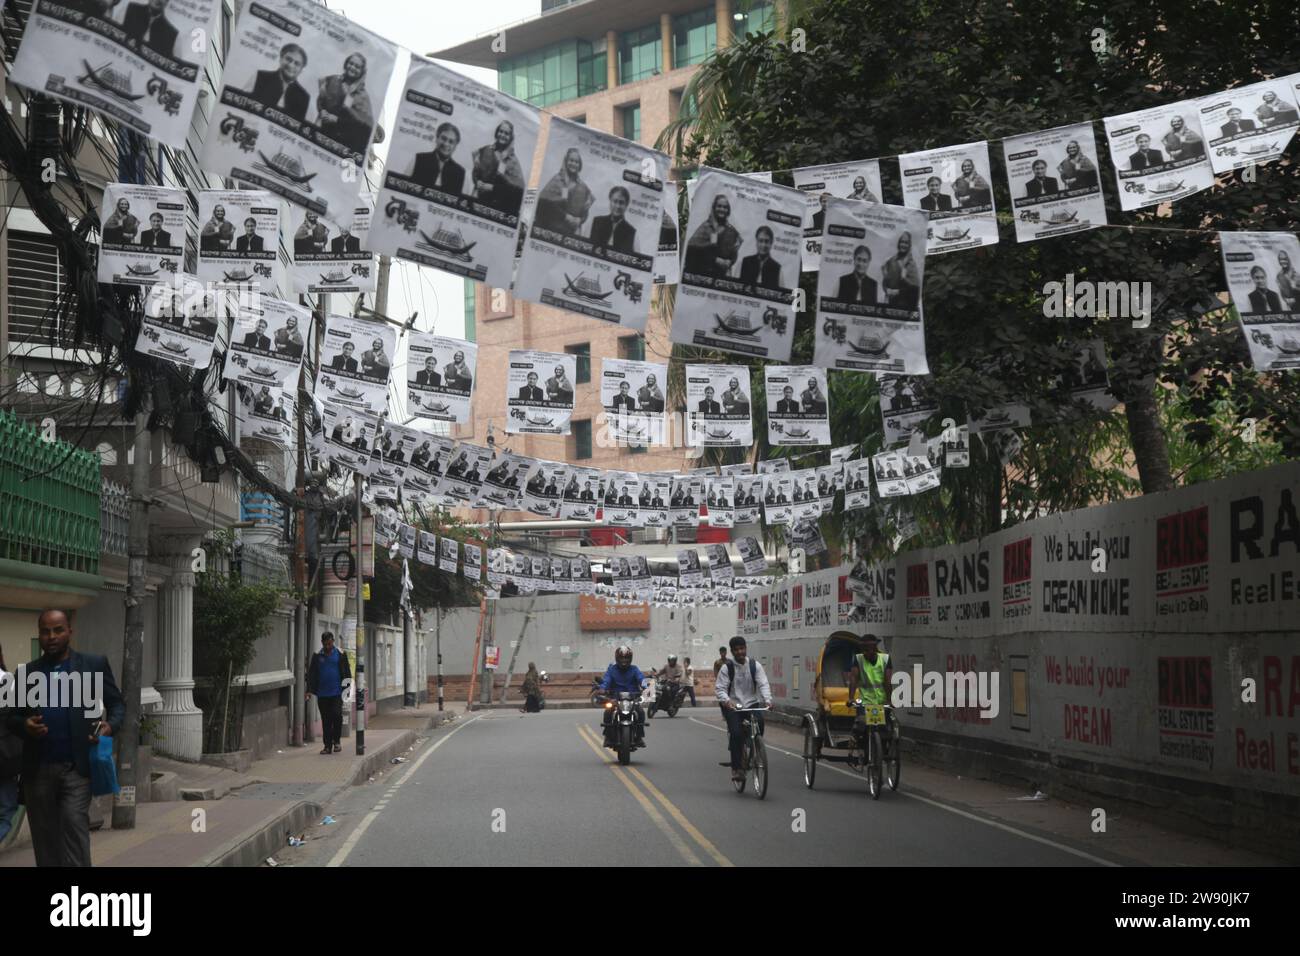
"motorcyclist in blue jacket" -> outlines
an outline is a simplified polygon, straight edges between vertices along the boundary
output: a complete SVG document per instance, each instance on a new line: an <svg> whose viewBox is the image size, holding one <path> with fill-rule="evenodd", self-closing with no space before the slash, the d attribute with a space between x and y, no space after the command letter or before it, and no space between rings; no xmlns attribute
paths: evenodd
<svg viewBox="0 0 1300 956"><path fill-rule="evenodd" d="M600 692L612 696L625 692L631 694L638 702L636 709L636 735L639 743L644 739L644 720L639 701L642 692L649 680L639 669L632 664L633 652L627 645L620 645L615 652L615 662L609 665L598 687ZM605 714L605 725L609 724L613 714L607 710Z"/></svg>

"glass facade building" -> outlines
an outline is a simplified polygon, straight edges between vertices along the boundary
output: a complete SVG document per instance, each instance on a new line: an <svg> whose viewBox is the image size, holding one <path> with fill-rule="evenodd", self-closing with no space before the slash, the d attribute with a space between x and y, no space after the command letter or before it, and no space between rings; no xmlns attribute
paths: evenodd
<svg viewBox="0 0 1300 956"><path fill-rule="evenodd" d="M673 18L673 38L674 46L673 67L678 68L703 62L717 47L716 12L712 6L690 14L682 15Z"/></svg>
<svg viewBox="0 0 1300 956"><path fill-rule="evenodd" d="M498 86L500 90L536 106L547 106L589 95L607 88L606 52L583 40L569 40L503 61L498 71Z"/></svg>
<svg viewBox="0 0 1300 956"><path fill-rule="evenodd" d="M630 83L653 75L662 69L662 37L658 24L652 24L639 29L623 32L619 37L618 60L618 74L620 83Z"/></svg>
<svg viewBox="0 0 1300 956"><path fill-rule="evenodd" d="M734 4L735 18L733 28L734 36L738 43L750 34L769 33L776 29L776 12L774 0L735 0Z"/></svg>

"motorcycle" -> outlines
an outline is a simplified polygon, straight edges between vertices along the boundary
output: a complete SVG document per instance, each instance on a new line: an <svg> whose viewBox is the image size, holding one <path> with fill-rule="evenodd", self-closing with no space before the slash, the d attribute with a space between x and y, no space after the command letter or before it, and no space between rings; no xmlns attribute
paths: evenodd
<svg viewBox="0 0 1300 956"><path fill-rule="evenodd" d="M634 695L627 692L619 692L615 697L597 696L603 703L603 743L606 748L616 751L620 765L629 765L632 752L645 746L642 710L640 700Z"/></svg>
<svg viewBox="0 0 1300 956"><path fill-rule="evenodd" d="M665 711L670 718L674 717L686 699L686 688L684 684L676 681L668 681L661 684L657 698L650 707L647 716L652 717L659 711Z"/></svg>

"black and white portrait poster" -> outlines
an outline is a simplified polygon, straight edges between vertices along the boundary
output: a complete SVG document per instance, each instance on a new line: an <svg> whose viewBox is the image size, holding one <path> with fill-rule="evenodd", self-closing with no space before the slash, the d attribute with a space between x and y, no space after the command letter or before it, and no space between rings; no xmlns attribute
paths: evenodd
<svg viewBox="0 0 1300 956"><path fill-rule="evenodd" d="M1103 340L1096 339L1078 343L1062 377L1062 384L1068 391L1072 399L1083 401L1100 411L1109 411L1117 406L1118 400L1109 393L1108 364Z"/></svg>
<svg viewBox="0 0 1300 956"><path fill-rule="evenodd" d="M907 479L904 472L902 451L887 451L872 457L878 495L883 498L901 496L909 494Z"/></svg>
<svg viewBox="0 0 1300 956"><path fill-rule="evenodd" d="M1107 223L1104 198L1101 189L1095 139L1091 121L1037 132L1007 137L1002 141L1006 172L1011 193L1017 242L1027 242L1096 228Z"/></svg>
<svg viewBox="0 0 1300 956"><path fill-rule="evenodd" d="M670 162L668 155L583 125L552 116L549 125L536 207L516 279L515 294L520 298L640 330L645 330L663 212L666 177Z"/></svg>
<svg viewBox="0 0 1300 956"><path fill-rule="evenodd" d="M392 484L394 493L396 489L404 484L407 473L413 470L413 463L417 452L421 451L430 437L415 429L389 422L384 424L372 453L372 479L382 479Z"/></svg>
<svg viewBox="0 0 1300 956"><path fill-rule="evenodd" d="M440 536L439 541L439 570L454 574L458 570L459 556L459 540L446 536Z"/></svg>
<svg viewBox="0 0 1300 956"><path fill-rule="evenodd" d="M549 572L550 578L549 589L556 592L572 592L572 586L569 559L556 557L550 558Z"/></svg>
<svg viewBox="0 0 1300 956"><path fill-rule="evenodd" d="M798 446L830 445L829 404L825 369L809 366L779 366L769 365L764 368L767 402L768 441L773 445Z"/></svg>
<svg viewBox="0 0 1300 956"><path fill-rule="evenodd" d="M1023 447L1023 441L1018 432L1012 429L1005 429L994 432L987 440L990 450L996 453L1000 462L1004 467L1010 464L1017 456Z"/></svg>
<svg viewBox="0 0 1300 956"><path fill-rule="evenodd" d="M97 111L128 128L161 143L178 148L185 147L210 47L205 39L195 51L194 36L211 37L220 3L216 0L129 0L125 3L39 0L30 11L9 79L36 92Z"/></svg>
<svg viewBox="0 0 1300 956"><path fill-rule="evenodd" d="M562 518L576 520L594 520L602 501L602 472L597 469L576 467L571 469L563 494L563 499L560 514Z"/></svg>
<svg viewBox="0 0 1300 956"><path fill-rule="evenodd" d="M1224 269L1233 303L1237 310L1255 368L1261 371L1281 371L1300 368L1300 273L1300 240L1294 234L1277 232L1219 232Z"/></svg>
<svg viewBox="0 0 1300 956"><path fill-rule="evenodd" d="M878 380L880 408L883 422L884 442L886 447L908 441L913 432L938 413L938 404L927 396L924 379L910 376L880 376Z"/></svg>
<svg viewBox="0 0 1300 956"><path fill-rule="evenodd" d="M703 586L703 572L698 551L694 548L679 550L677 554L678 571L680 586L691 588Z"/></svg>
<svg viewBox="0 0 1300 956"><path fill-rule="evenodd" d="M337 223L350 223L363 187L366 157L395 63L397 47L312 0L275 0L274 8L253 1L245 4L237 21L223 73L223 82L204 144L200 164L205 170L265 189Z"/></svg>
<svg viewBox="0 0 1300 956"><path fill-rule="evenodd" d="M370 472L370 451L378 429L378 417L326 400L322 407L323 430L322 435L323 446L322 457L345 468L365 474Z"/></svg>
<svg viewBox="0 0 1300 956"><path fill-rule="evenodd" d="M1116 172L1121 210L1128 211L1178 200L1210 187L1214 181L1214 173L1210 163L1195 101L1189 100L1106 118L1104 122L1110 151Z"/></svg>
<svg viewBox="0 0 1300 956"><path fill-rule="evenodd" d="M304 349L304 340L311 318L310 309L267 296L250 297L246 302L242 297L227 296L232 308L232 329L222 377L254 389L268 386L274 390L297 390Z"/></svg>
<svg viewBox="0 0 1300 956"><path fill-rule="evenodd" d="M843 474L843 465L827 465L816 467L817 480L816 489L821 515L827 515L833 512L836 492L840 490Z"/></svg>
<svg viewBox="0 0 1300 956"><path fill-rule="evenodd" d="M484 478L491 465L493 454L490 449L462 442L453 449L443 478L442 493L454 502L469 503L477 499L482 488Z"/></svg>
<svg viewBox="0 0 1300 956"><path fill-rule="evenodd" d="M1222 174L1241 167L1268 162L1280 158L1300 124L1300 116L1294 90L1284 77L1233 89L1202 99L1198 105L1201 126L1208 143L1210 161L1215 174Z"/></svg>
<svg viewBox="0 0 1300 956"><path fill-rule="evenodd" d="M663 210L658 245L655 257L653 283L663 285L676 285L680 279L680 258L678 220L678 199L677 184L669 181L663 195Z"/></svg>
<svg viewBox="0 0 1300 956"><path fill-rule="evenodd" d="M210 362L219 322L224 322L227 309L224 296L208 291L207 287L193 276L183 274L178 285L155 285L146 289L141 327L136 344L136 351L171 363L185 369L205 369Z"/></svg>
<svg viewBox="0 0 1300 956"><path fill-rule="evenodd" d="M462 547L464 556L462 572L463 576L473 582L478 583L482 576L482 548L478 545L464 543Z"/></svg>
<svg viewBox="0 0 1300 956"><path fill-rule="evenodd" d="M737 480L735 476L705 478L706 485L706 502L710 526L717 528L727 528L734 527L736 520L735 498Z"/></svg>
<svg viewBox="0 0 1300 956"><path fill-rule="evenodd" d="M522 509L523 490L526 476L535 459L505 451L498 451L492 461L485 478L476 506L507 510Z"/></svg>
<svg viewBox="0 0 1300 956"><path fill-rule="evenodd" d="M418 544L416 551L416 558L421 563L436 566L437 562L437 535L423 530L417 532Z"/></svg>
<svg viewBox="0 0 1300 956"><path fill-rule="evenodd" d="M700 506L704 498L706 482L712 480L698 475L676 475L671 478L671 521L674 526L699 526Z"/></svg>
<svg viewBox="0 0 1300 956"><path fill-rule="evenodd" d="M295 408L292 396L279 388L265 385L255 388L239 388L239 400L236 407L237 443L242 446L245 441L251 439L267 441L286 448L292 445L290 426Z"/></svg>
<svg viewBox="0 0 1300 956"><path fill-rule="evenodd" d="M820 255L825 226L826 207L830 198L835 197L875 203L883 203L879 160L871 160L798 168L791 171L795 187L807 195L808 205L804 221L802 267L805 272L819 271Z"/></svg>
<svg viewBox="0 0 1300 956"><path fill-rule="evenodd" d="M751 475L754 474L754 468L752 462L739 462L741 463L725 464L720 467L721 475L726 476Z"/></svg>
<svg viewBox="0 0 1300 956"><path fill-rule="evenodd" d="M793 513L793 498L795 483L795 472L784 472L762 476L764 521L769 525L789 524L792 519Z"/></svg>
<svg viewBox="0 0 1300 956"><path fill-rule="evenodd" d="M570 558L570 577L574 592L590 594L594 592L594 582L591 574L590 559L584 556Z"/></svg>
<svg viewBox="0 0 1300 956"><path fill-rule="evenodd" d="M641 525L638 507L642 481L639 474L631 472L606 472L604 511L604 518L611 525L621 527L633 527Z"/></svg>
<svg viewBox="0 0 1300 956"><path fill-rule="evenodd" d="M809 468L790 472L789 477L791 484L791 523L796 524L809 519L819 517L821 513L821 504L817 492L817 468ZM833 502L833 488L830 496Z"/></svg>
<svg viewBox="0 0 1300 956"><path fill-rule="evenodd" d="M790 460L785 457L779 457L758 462L757 473L761 475L778 473L790 471L791 467Z"/></svg>
<svg viewBox="0 0 1300 956"><path fill-rule="evenodd" d="M398 537L399 543L399 552L402 557L409 560L414 557L417 535L417 529L412 525L406 524L402 524L399 529Z"/></svg>
<svg viewBox="0 0 1300 956"><path fill-rule="evenodd" d="M857 457L859 450L859 445L849 445L832 448L830 455L830 461L832 466L840 466L840 471L837 476L837 487L843 491L844 486L844 472L842 467L844 463Z"/></svg>
<svg viewBox="0 0 1300 956"><path fill-rule="evenodd" d="M870 486L870 479L872 463L869 457L850 461L844 463L844 480L845 510L862 509L868 507L871 501Z"/></svg>
<svg viewBox="0 0 1300 956"><path fill-rule="evenodd" d="M822 367L901 374L928 374L924 336L922 289L927 243L926 213L889 205L864 203L832 198L827 205L827 231L823 238L815 329L814 364Z"/></svg>
<svg viewBox="0 0 1300 956"><path fill-rule="evenodd" d="M967 468L970 464L970 441L969 437L970 429L968 424L963 424L946 431L942 437L944 450L944 466L948 468Z"/></svg>
<svg viewBox="0 0 1300 956"><path fill-rule="evenodd" d="M808 557L824 553L828 550L817 519L809 519L801 521L796 521L791 528L789 539L789 545L791 549L802 549Z"/></svg>
<svg viewBox="0 0 1300 956"><path fill-rule="evenodd" d="M375 199L375 193L363 192L359 196L350 221L337 224L315 212L295 206L290 207L290 216L292 261L291 270L293 289L299 293L349 293L374 292L376 288L376 273L373 253L368 248L367 241Z"/></svg>
<svg viewBox="0 0 1300 956"><path fill-rule="evenodd" d="M748 536L736 539L735 544L738 555L742 562L745 575L750 576L762 574L767 568L767 560L760 543L756 537Z"/></svg>
<svg viewBox="0 0 1300 956"><path fill-rule="evenodd" d="M631 360L603 358L601 369L601 400L610 437L617 442L639 445L663 444L665 431L665 391L667 383L667 365Z"/></svg>
<svg viewBox="0 0 1300 956"><path fill-rule="evenodd" d="M643 475L638 496L638 503L640 523L643 527L665 528L670 525L670 504L672 488L672 480L670 476L652 475Z"/></svg>
<svg viewBox="0 0 1300 956"><path fill-rule="evenodd" d="M521 208L539 136L540 112L531 106L413 54L398 111L369 245L372 250L452 273L497 288L509 288L512 279Z"/></svg>
<svg viewBox="0 0 1300 956"><path fill-rule="evenodd" d="M965 144L899 155L899 163L905 207L924 210L929 218L925 255L934 255L996 244L999 239L993 196L987 142L974 142Z"/></svg>
<svg viewBox="0 0 1300 956"><path fill-rule="evenodd" d="M729 584L734 581L734 571L732 567L730 555L726 543L707 544L705 549L711 581L715 584Z"/></svg>
<svg viewBox="0 0 1300 956"><path fill-rule="evenodd" d="M281 205L277 199L264 190L200 190L198 196L200 225L196 274L201 281L216 285L249 286L265 294L275 295L285 286L279 257Z"/></svg>
<svg viewBox="0 0 1300 956"><path fill-rule="evenodd" d="M571 469L569 465L548 461L535 461L526 472L523 503L525 510L532 514L553 518L558 517L562 506L564 494Z"/></svg>
<svg viewBox="0 0 1300 956"><path fill-rule="evenodd" d="M187 202L183 190L160 187L109 182L104 188L97 272L98 283L148 286L160 283L170 285L178 284L183 269L186 240Z"/></svg>
<svg viewBox="0 0 1300 956"><path fill-rule="evenodd" d="M690 445L707 447L749 447L753 441L751 406L750 370L748 366L710 365L686 365L686 392Z"/></svg>
<svg viewBox="0 0 1300 956"><path fill-rule="evenodd" d="M576 358L575 354L520 350L510 350L506 385L508 410L507 433L568 435L575 395Z"/></svg>
<svg viewBox="0 0 1300 956"><path fill-rule="evenodd" d="M1031 422L1030 408L1022 403L1008 403L989 408L981 416L969 415L968 422L970 430L979 435L1002 430L1029 426Z"/></svg>
<svg viewBox="0 0 1300 956"><path fill-rule="evenodd" d="M760 518L760 508L762 503L764 475L736 475L735 480L734 519L736 525L759 522Z"/></svg>
<svg viewBox="0 0 1300 956"><path fill-rule="evenodd" d="M684 259L671 328L671 341L742 354L750 357L789 360L794 322L794 293L799 281L805 197L796 190L708 168L699 176L687 224Z"/></svg>
<svg viewBox="0 0 1300 956"><path fill-rule="evenodd" d="M376 414L383 412L387 404L387 389L396 342L396 328L383 322L330 314L326 322L317 387L321 395L328 400Z"/></svg>
<svg viewBox="0 0 1300 956"><path fill-rule="evenodd" d="M908 494L917 494L938 486L941 479L942 464L931 461L930 454L912 455L902 450L902 472L906 481Z"/></svg>
<svg viewBox="0 0 1300 956"><path fill-rule="evenodd" d="M524 194L520 210L518 231L512 269L512 281L510 287L513 291L515 281L517 281L519 265L528 233L535 213L538 189L534 188L527 188Z"/></svg>
<svg viewBox="0 0 1300 956"><path fill-rule="evenodd" d="M438 421L464 423L471 421L471 400L477 360L477 344L464 340L427 333L411 332L408 337L407 374L408 409L413 414Z"/></svg>
<svg viewBox="0 0 1300 956"><path fill-rule="evenodd" d="M413 430L416 436L403 479L403 491L405 496L412 501L440 500L443 478L453 446L449 438Z"/></svg>

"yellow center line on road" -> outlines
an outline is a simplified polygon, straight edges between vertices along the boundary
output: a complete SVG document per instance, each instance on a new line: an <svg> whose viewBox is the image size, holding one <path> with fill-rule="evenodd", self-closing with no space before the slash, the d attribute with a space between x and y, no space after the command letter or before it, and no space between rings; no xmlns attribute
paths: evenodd
<svg viewBox="0 0 1300 956"><path fill-rule="evenodd" d="M655 787L641 772L631 767L627 767L628 772L644 786L664 807L682 828L720 867L734 867L733 863L726 857L688 820L684 814Z"/></svg>
<svg viewBox="0 0 1300 956"><path fill-rule="evenodd" d="M639 790L623 771L623 767L613 762L613 758L604 753L602 746L594 739L594 731L579 724L575 724L581 739L588 744L602 761L608 765L618 779L623 783L656 825L688 864L694 866L701 866L702 862L676 832L648 798Z"/></svg>

